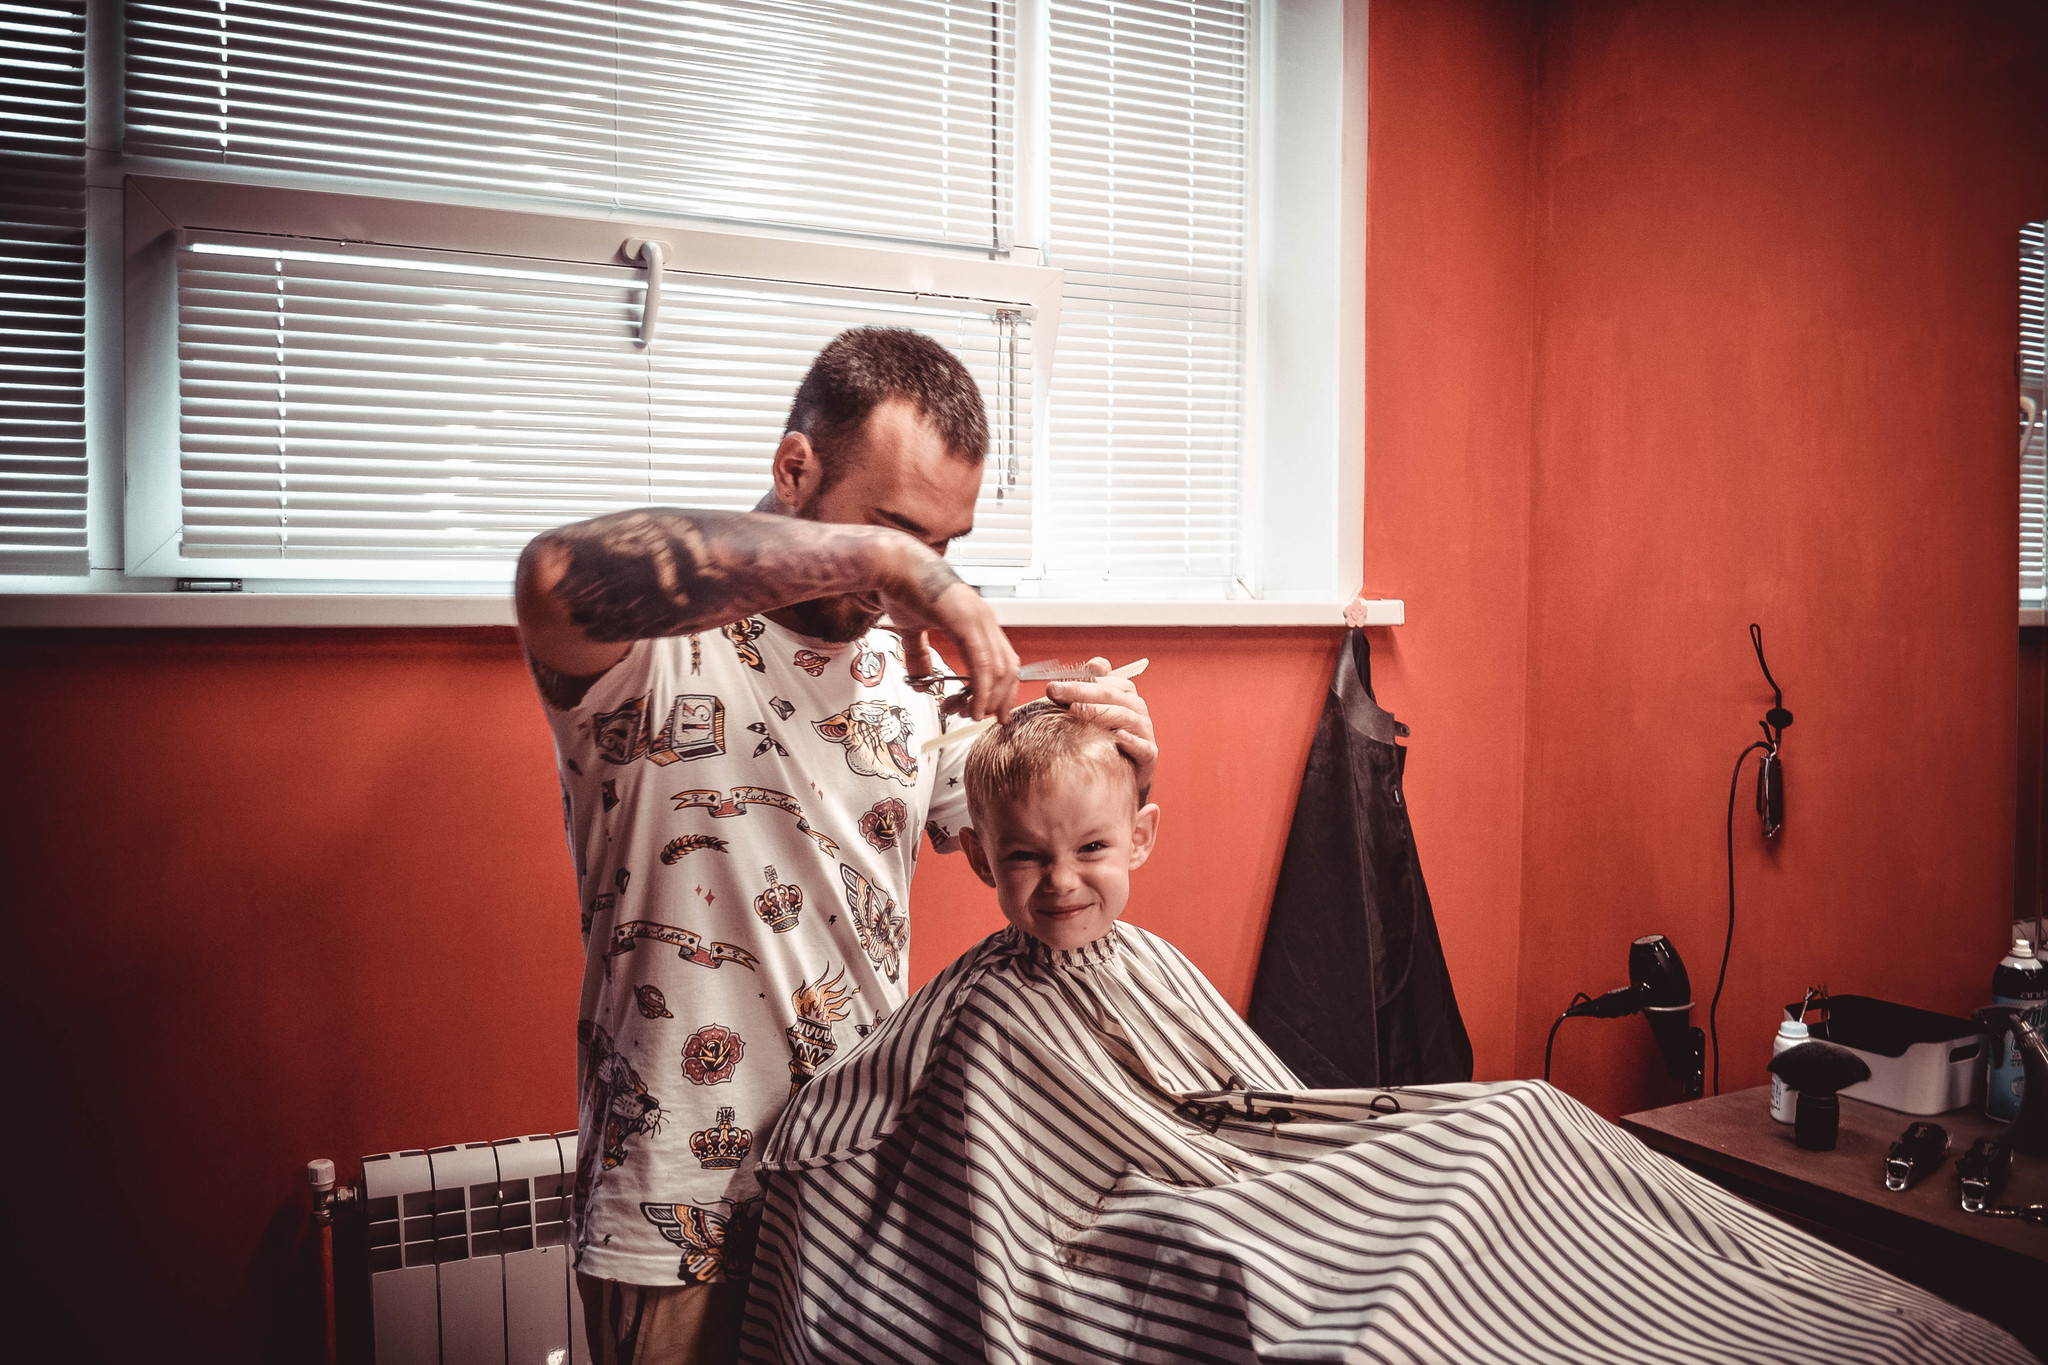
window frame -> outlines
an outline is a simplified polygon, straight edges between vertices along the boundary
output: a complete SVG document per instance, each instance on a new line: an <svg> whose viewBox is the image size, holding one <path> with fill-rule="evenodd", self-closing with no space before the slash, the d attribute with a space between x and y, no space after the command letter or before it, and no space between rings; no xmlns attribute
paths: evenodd
<svg viewBox="0 0 2048 1365"><path fill-rule="evenodd" d="M1058 278L1044 260L1045 142L1028 120L1046 107L1046 0L1019 5L1015 239L1009 254L942 248L917 250L822 241L817 234L719 230L691 220L640 213L595 216L572 206L485 192L428 190L412 184L121 155L121 2L92 0L89 11L87 394L91 571L82 577L0 579L0 625L497 625L513 621L510 596L493 584L474 592L456 584L244 579L247 592L173 592L176 576L233 577L199 560L182 569L161 530L165 483L176 506L176 437L167 466L140 471L137 425L176 407L175 308L168 362L162 360L164 309L134 311L129 180L180 184L181 201L245 206L254 195L337 194L374 203L402 195L398 215L449 229L435 245L476 239L461 221L495 214L573 222L613 260L628 236L689 237L780 265L828 257L878 270L887 256L898 280L926 271L947 279ZM1340 625L1363 577L1367 0L1248 0L1248 279L1245 303L1244 491L1237 581L1228 600L1123 600L991 595L1004 625ZM1043 467L1051 379L1034 374L1034 459ZM1403 605L1393 599L1354 610L1353 622L1399 624ZM276 233L278 221L257 216L184 225ZM1057 285L1034 330L1057 326ZM1048 364L1054 347L1034 339L1034 364Z"/></svg>

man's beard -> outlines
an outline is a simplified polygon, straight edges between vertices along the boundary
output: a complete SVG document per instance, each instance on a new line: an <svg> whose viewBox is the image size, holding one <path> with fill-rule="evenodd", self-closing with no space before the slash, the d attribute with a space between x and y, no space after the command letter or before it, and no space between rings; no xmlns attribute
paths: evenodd
<svg viewBox="0 0 2048 1365"><path fill-rule="evenodd" d="M882 606L863 603L863 597L873 601L871 594L838 594L793 604L786 609L804 634L827 643L848 643L861 638L877 623L883 613ZM816 503L827 491L822 485L805 506L793 513L800 519L817 521ZM757 510L784 510L772 489Z"/></svg>
<svg viewBox="0 0 2048 1365"><path fill-rule="evenodd" d="M845 594L791 604L787 609L804 634L829 643L847 643L861 638L876 624L882 613L881 609L868 607L863 601L864 594Z"/></svg>

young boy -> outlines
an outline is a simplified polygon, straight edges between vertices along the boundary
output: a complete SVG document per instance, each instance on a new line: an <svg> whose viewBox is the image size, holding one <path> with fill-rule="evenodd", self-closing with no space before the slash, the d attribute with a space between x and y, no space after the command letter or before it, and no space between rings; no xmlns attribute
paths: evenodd
<svg viewBox="0 0 2048 1365"><path fill-rule="evenodd" d="M753 1260L741 1358L764 1365L825 1365L874 1360L935 1365L966 1361L1242 1365L1263 1361L1667 1360L1807 1362L1818 1340L1840 1361L2026 1362L2032 1358L2006 1333L1752 1210L1541 1083L1524 1081L1379 1090L1305 1091L1198 971L1164 939L1118 920L1159 822L1109 735L1057 709L1019 708L1008 725L984 733L965 763L973 868L995 891L1010 926L971 949L797 1094L759 1152L764 1204L757 1247L725 1249Z"/></svg>
<svg viewBox="0 0 2048 1365"><path fill-rule="evenodd" d="M972 826L960 832L964 852L981 882L995 889L1003 913L1013 927L1055 951L1078 948L1109 935L1129 899L1130 874L1146 862L1154 846L1161 811L1141 798L1135 765L1117 746L1112 734L1052 703L1032 703L1016 711L1008 724L985 735L969 754L963 774Z"/></svg>

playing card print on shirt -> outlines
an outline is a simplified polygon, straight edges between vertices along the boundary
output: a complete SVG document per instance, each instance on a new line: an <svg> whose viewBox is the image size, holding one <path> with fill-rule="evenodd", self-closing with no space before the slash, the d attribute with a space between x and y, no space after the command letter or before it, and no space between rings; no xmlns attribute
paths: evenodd
<svg viewBox="0 0 2048 1365"><path fill-rule="evenodd" d="M725 753L725 708L719 697L702 694L681 694L675 697L663 726L649 745L647 757L654 764L664 766L675 762L701 759Z"/></svg>
<svg viewBox="0 0 2048 1365"><path fill-rule="evenodd" d="M620 767L644 758L659 766L720 755L725 752L725 707L718 697L705 694L678 694L673 697L659 732L652 732L653 693L627 699L619 708L592 717L593 737L600 759Z"/></svg>
<svg viewBox="0 0 2048 1365"><path fill-rule="evenodd" d="M646 753L644 735L649 697L644 695L630 698L616 709L594 715L591 722L592 738L600 759L620 766L629 763Z"/></svg>

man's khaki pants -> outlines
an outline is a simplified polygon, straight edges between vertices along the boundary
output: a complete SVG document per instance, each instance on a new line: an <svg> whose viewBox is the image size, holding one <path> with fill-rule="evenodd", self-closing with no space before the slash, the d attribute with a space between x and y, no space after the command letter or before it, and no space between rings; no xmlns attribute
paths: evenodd
<svg viewBox="0 0 2048 1365"><path fill-rule="evenodd" d="M576 1279L583 1306L588 1344L593 1365L732 1365L737 1360L746 1286L745 1282L684 1286L638 1286L577 1274Z"/></svg>

